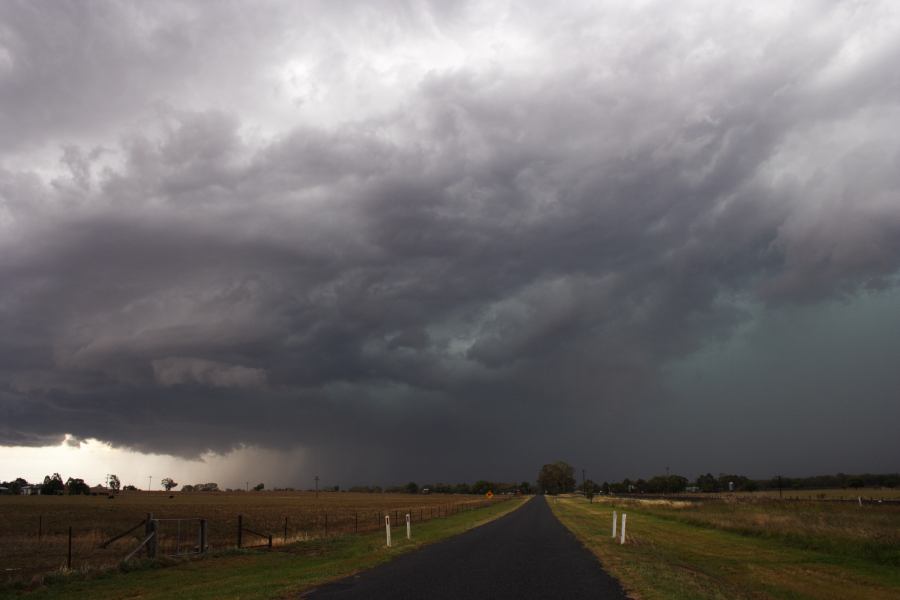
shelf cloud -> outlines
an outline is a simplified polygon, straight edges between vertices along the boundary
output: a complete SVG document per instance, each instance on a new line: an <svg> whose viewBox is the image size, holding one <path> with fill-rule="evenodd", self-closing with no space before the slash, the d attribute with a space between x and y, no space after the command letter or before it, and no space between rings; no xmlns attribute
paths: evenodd
<svg viewBox="0 0 900 600"><path fill-rule="evenodd" d="M540 463L563 457L615 476L652 473L675 459L684 471L741 468L761 477L782 470L895 469L900 443L885 424L900 419L891 354L900 246L900 14L892 2L631 3L443 2L218 4L169 2L63 3L4 2L0 14L0 445L38 446L91 437L125 448L190 458L250 446L303 454L346 479L530 477ZM838 433L852 413L845 453L833 453L822 433ZM784 458L797 443L811 452ZM846 318L861 325L837 335Z"/></svg>

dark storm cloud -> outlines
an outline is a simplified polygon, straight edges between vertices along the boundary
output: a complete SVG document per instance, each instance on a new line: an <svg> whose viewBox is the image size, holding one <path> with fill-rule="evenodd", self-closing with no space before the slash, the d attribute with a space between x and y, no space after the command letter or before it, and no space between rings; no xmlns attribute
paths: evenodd
<svg viewBox="0 0 900 600"><path fill-rule="evenodd" d="M209 5L9 4L0 39L0 96L6 164L0 172L0 443L30 445L56 443L65 433L143 450L192 456L244 446L302 447L346 477L469 476L477 467L508 476L528 476L534 463L566 454L587 462L598 452L644 449L624 464L646 470L673 435L654 418L661 406L678 413L659 375L664 366L753 321L752 309L773 311L854 296L861 288L889 289L900 262L900 144L889 127L898 118L900 37L877 5L846 18L844 5L799 4L791 15L753 17L724 9L654 7L658 12L574 9L571 16L524 6L505 15L505 25L539 49L506 62L473 60L407 77L403 94L389 108L288 123L266 138L252 133L261 122L244 101L247 90L218 78L230 67L254 79L276 52L252 35L289 38L275 7L255 13L249 23ZM434 29L442 36L459 35L480 13L473 5L450 15L399 6L377 16L392 31ZM58 161L56 175L21 166L29 150L48 146ZM316 63L341 65L344 90L354 88L352 59L332 56ZM46 21L65 36L31 35ZM228 36L234 31L250 51L237 53ZM197 94L181 89L196 72ZM672 27L650 27L651 13ZM325 31L338 18L324 11ZM355 49L366 54L365 30ZM366 21L356 10L349 28Z"/></svg>

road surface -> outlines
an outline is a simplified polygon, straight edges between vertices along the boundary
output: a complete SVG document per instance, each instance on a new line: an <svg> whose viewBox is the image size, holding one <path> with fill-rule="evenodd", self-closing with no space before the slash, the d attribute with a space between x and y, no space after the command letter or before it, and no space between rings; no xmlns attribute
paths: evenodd
<svg viewBox="0 0 900 600"><path fill-rule="evenodd" d="M373 569L308 592L301 597L313 600L343 599L392 600L426 599L430 600L463 599L495 600L512 599L522 600L562 598L567 599L619 600L627 598L617 581L604 572L596 558L555 518L543 496L538 496L517 510L492 522L457 536L402 556Z"/></svg>

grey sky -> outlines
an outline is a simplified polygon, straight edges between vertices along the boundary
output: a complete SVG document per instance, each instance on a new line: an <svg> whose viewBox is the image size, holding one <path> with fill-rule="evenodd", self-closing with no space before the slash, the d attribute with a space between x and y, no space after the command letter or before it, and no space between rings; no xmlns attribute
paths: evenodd
<svg viewBox="0 0 900 600"><path fill-rule="evenodd" d="M677 472L741 470L752 475L899 469L896 276L900 262L900 9L894 2L830 2L543 3L247 3L3 2L0 15L0 445L58 445L65 435L188 458L250 446L283 452L287 481L323 469L344 482L531 477L540 463L564 457L605 478L660 473L669 462Z"/></svg>

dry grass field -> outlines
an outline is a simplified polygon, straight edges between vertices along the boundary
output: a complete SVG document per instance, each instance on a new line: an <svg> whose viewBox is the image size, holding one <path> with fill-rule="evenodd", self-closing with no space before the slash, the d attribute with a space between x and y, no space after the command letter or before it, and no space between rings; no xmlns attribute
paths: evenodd
<svg viewBox="0 0 900 600"><path fill-rule="evenodd" d="M94 568L116 564L138 544L143 536L143 527L102 550L99 545L110 537L134 526L151 513L160 521L161 552L189 551L197 544L198 523L164 521L168 519L208 519L208 544L213 551L236 547L238 515L242 514L244 527L273 536L274 546L298 540L374 530L383 527L385 514L390 514L394 523L404 522L407 511L415 523L444 516L487 502L481 496L384 494L322 492L317 496L310 492L270 492L196 493L131 492L109 499L105 496L0 496L0 572L3 582L26 580L36 575L64 567L67 559L68 527L73 529L72 569ZM243 546L266 543L264 539L245 532Z"/></svg>
<svg viewBox="0 0 900 600"><path fill-rule="evenodd" d="M810 500L814 499L819 500L823 499L830 500L854 500L858 498L873 500L900 500L900 488L888 488L861 488L857 489L847 488L812 490L782 490L781 497L788 499ZM752 497L761 496L775 498L779 498L779 493L776 489L757 492L742 492L737 494L741 496Z"/></svg>
<svg viewBox="0 0 900 600"><path fill-rule="evenodd" d="M700 499L737 497L743 499L766 498L775 498L787 500L836 500L853 501L859 498L872 501L883 500L893 500L900 501L900 488L861 488L857 489L849 488L799 490L785 489L780 494L778 490L768 490L752 492L714 493L686 493L678 495L688 498L696 498Z"/></svg>
<svg viewBox="0 0 900 600"><path fill-rule="evenodd" d="M830 598L841 599L900 598L900 506L891 504L863 504L808 501L782 501L762 496L734 496L701 502L693 501L609 498L590 504L581 498L564 498L551 505L560 518L636 596L644 599L713 598ZM610 538L612 510L628 513L627 544L621 546Z"/></svg>

